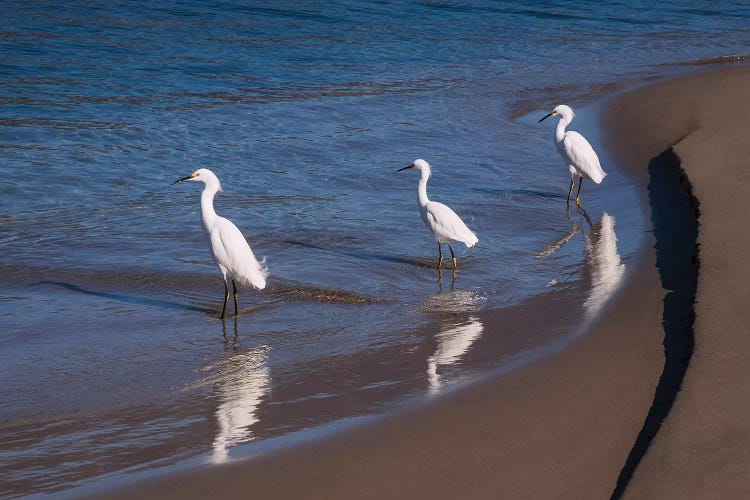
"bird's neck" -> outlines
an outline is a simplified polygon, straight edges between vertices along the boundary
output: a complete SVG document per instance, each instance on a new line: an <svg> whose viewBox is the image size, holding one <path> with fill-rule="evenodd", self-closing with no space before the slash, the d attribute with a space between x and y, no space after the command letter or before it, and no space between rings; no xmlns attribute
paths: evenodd
<svg viewBox="0 0 750 500"><path fill-rule="evenodd" d="M571 122L569 120L563 117L559 121L556 127L555 138L558 143L562 141L564 137L566 130L567 125Z"/></svg>
<svg viewBox="0 0 750 500"><path fill-rule="evenodd" d="M204 230L210 227L217 217L218 217L214 209L213 201L217 190L207 185L202 192L201 197L201 213Z"/></svg>
<svg viewBox="0 0 750 500"><path fill-rule="evenodd" d="M427 183L429 176L423 174L419 182L418 189L418 202L421 207L426 206L429 201L427 194Z"/></svg>

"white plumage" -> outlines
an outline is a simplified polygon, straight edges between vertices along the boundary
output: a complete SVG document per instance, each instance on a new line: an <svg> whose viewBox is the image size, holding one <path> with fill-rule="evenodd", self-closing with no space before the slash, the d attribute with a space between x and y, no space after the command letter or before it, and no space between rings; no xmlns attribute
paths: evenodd
<svg viewBox="0 0 750 500"><path fill-rule="evenodd" d="M246 240L239 230L232 222L225 218L217 216L210 227L204 217L203 224L205 233L210 242L211 249L214 259L225 278L236 280L240 285L250 286L260 289L265 289L267 271L256 259Z"/></svg>
<svg viewBox="0 0 750 500"><path fill-rule="evenodd" d="M188 176L174 181L173 184L184 181L199 181L205 184L201 197L201 216L204 233L207 237L213 258L223 275L225 287L225 298L221 317L224 318L228 296L228 281L232 282L235 304L235 316L237 313L237 294L236 281L241 285L247 285L260 289L265 288L266 284L267 269L256 259L246 240L238 228L229 220L216 214L213 205L214 195L222 189L219 180L214 173L207 169L202 168Z"/></svg>
<svg viewBox="0 0 750 500"><path fill-rule="evenodd" d="M579 177L579 187L575 203L580 206L580 195L583 179L590 179L597 184L601 183L606 175L602 168L598 157L592 146L580 133L573 131L566 131L566 127L570 124L575 117L573 109L566 105L557 105L553 111L538 121L540 122L551 116L561 116L556 128L555 138L557 150L567 165L571 175L571 182L568 195L568 204L573 189L575 176Z"/></svg>
<svg viewBox="0 0 750 500"><path fill-rule="evenodd" d="M438 242L439 254L438 268L441 268L443 259L442 255L441 244L447 243L451 252L454 268L456 270L456 260L455 255L449 244L453 241L463 242L467 247L473 247L478 241L477 237L451 208L441 203L430 201L427 196L427 182L431 174L431 168L425 160L417 159L412 164L398 170L397 172L412 168L420 170L421 174L418 189L418 204L421 217L424 223L433 234Z"/></svg>

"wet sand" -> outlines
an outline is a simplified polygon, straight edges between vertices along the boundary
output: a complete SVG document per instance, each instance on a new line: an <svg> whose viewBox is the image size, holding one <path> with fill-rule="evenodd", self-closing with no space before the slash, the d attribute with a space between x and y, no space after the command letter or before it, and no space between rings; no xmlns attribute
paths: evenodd
<svg viewBox="0 0 750 500"><path fill-rule="evenodd" d="M587 335L543 361L499 377L491 377L418 408L329 438L224 466L200 469L132 486L109 495L118 499L144 495L176 498L208 496L278 498L463 498L610 498L619 480L627 498L734 497L747 494L750 423L748 343L744 307L748 302L745 223L742 194L750 180L745 159L750 157L749 105L745 94L750 85L749 70L734 70L689 77L659 84L613 99L605 119L615 159L639 181L646 210L651 184L651 202L662 194L650 174L662 167L675 168L676 162L653 160L673 146L700 204L700 270L694 331L695 351L691 363L670 372L664 354L665 291L662 286L665 270L657 268L658 230L649 235L628 280ZM672 373L666 392L682 387L671 410L662 408L657 394L665 388L662 373ZM484 321L486 334L503 331L504 325L490 316ZM641 442L644 453L637 453L639 432L658 429L655 439ZM692 342L690 328L675 339L681 349ZM627 460L636 472L623 480ZM691 323L691 311L676 311L683 316ZM661 413L650 424L654 405ZM670 263L662 253L661 266Z"/></svg>
<svg viewBox="0 0 750 500"><path fill-rule="evenodd" d="M627 287L614 301L610 315L572 347L544 361L496 379L490 379L448 395L433 403L332 438L221 467L207 468L130 487L112 496L122 498L143 495L165 497L245 496L249 492L260 498L297 498L472 497L581 496L597 498L608 496L647 411L662 365L660 328L662 295L652 256L644 255L630 281L638 286ZM485 322L487 332L502 331L503 324Z"/></svg>

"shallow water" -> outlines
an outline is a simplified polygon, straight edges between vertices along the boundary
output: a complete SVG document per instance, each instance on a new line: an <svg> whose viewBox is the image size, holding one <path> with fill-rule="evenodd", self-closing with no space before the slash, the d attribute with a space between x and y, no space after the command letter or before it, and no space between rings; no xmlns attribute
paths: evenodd
<svg viewBox="0 0 750 500"><path fill-rule="evenodd" d="M0 186L0 423L0 495L57 491L103 481L112 482L157 465L221 461L283 444L286 436L381 412L440 392L485 370L528 362L579 335L619 285L646 229L632 182L617 171L603 147L592 97L660 75L691 71L691 65L663 66L747 52L749 8L689 2L664 3L655 12L640 2L477 2L467 5L436 2L329 2L321 9L304 2L245 5L239 2L131 3L128 8L71 1L63 7L12 1L0 4L0 142L3 182ZM265 257L272 276L264 292L240 291L242 313L236 321L218 321L223 289L199 226L199 185L168 183L201 167L213 168L224 184L215 209L238 224L258 256ZM592 140L609 175L601 186L585 185L583 197L589 217L563 210L568 175L552 144L553 123L535 121L563 100L578 109L574 127ZM460 270L454 283L448 270L438 283L435 245L416 213L416 172L393 173L420 156L433 164L429 196L453 207L481 239L477 248L456 247ZM499 322L507 327L497 331L484 325Z"/></svg>

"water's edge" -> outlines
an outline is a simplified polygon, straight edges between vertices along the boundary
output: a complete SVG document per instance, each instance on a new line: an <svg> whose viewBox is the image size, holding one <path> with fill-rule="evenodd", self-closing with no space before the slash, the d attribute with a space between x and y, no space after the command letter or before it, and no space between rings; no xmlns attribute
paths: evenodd
<svg viewBox="0 0 750 500"><path fill-rule="evenodd" d="M594 317L589 318L581 324L575 324L580 318L569 317L567 333L557 336L555 340L505 363L501 367L489 368L460 382L452 384L450 388L431 398L417 397L408 398L386 412L341 419L285 435L265 439L238 446L232 450L237 460L249 460L261 458L267 453L311 443L320 439L326 439L385 418L396 418L400 415L413 411L470 385L501 377L511 372L543 362L551 356L566 349L575 349L575 341L586 335L611 304L616 297L637 286L630 278L642 263L645 254L649 251L645 239L641 238L637 249L633 253L618 288L609 296L607 301ZM205 462L194 458L159 469L140 472L126 478L116 474L107 480L107 485L101 479L71 491L76 495L85 494L90 495L107 491L115 491L134 483L153 479L166 474L183 473L207 466ZM549 311L555 295L565 296L565 306L558 306L561 310L570 309L567 304L576 305L580 310L585 297L568 289L544 292L529 299L512 309L520 313L509 321L513 324L523 324L527 329L539 317L538 310ZM508 321L508 309L483 309L474 314L488 325L498 325L500 321ZM430 336L438 335L441 330L438 319L420 329ZM615 160L609 168L621 172L641 189L647 188L617 166ZM598 95L597 114L602 115L604 103L610 99L612 95ZM645 200L639 196L639 201L632 209L645 216L646 210L641 204ZM451 318L459 322L469 317L470 313L452 313ZM534 305L535 300L543 305Z"/></svg>

